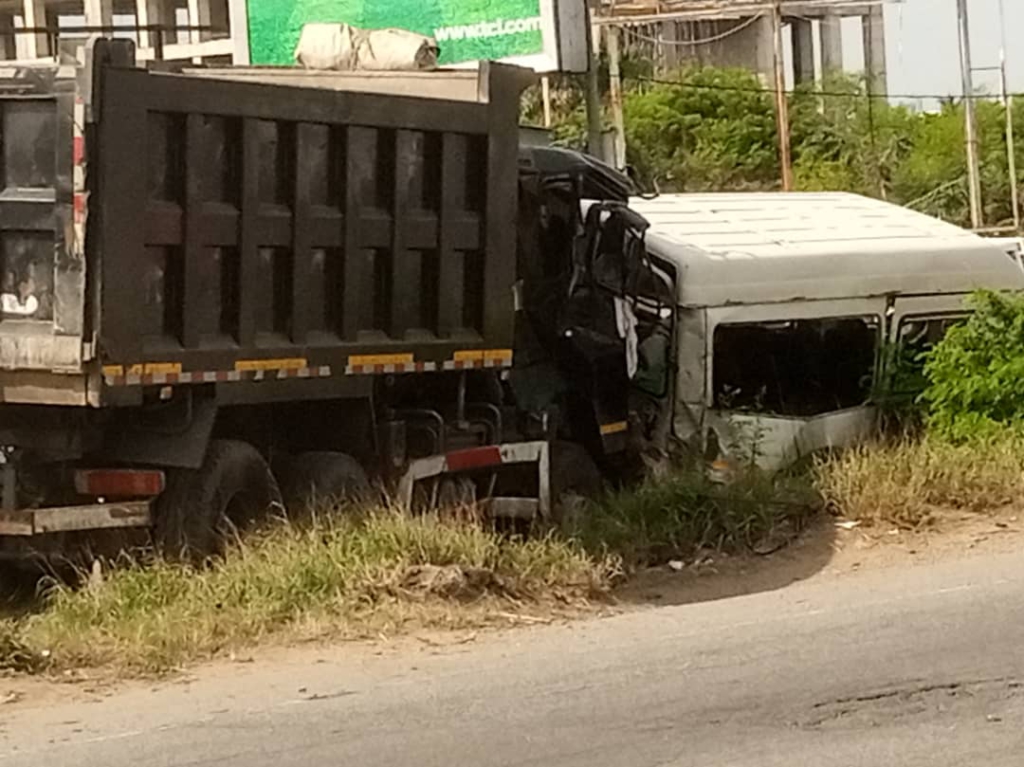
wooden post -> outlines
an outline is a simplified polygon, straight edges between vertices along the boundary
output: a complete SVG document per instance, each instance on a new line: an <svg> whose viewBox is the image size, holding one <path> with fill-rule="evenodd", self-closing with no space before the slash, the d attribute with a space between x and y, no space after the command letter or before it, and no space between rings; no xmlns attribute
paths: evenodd
<svg viewBox="0 0 1024 767"><path fill-rule="evenodd" d="M1013 98L1008 89L1006 59L1006 36L1005 13L1003 0L999 0L998 8L1001 33L1000 44L1000 87L1005 117L1005 130L1013 225L1016 233L1021 234L1021 216L1015 153L1015 135L1013 115Z"/></svg>
<svg viewBox="0 0 1024 767"><path fill-rule="evenodd" d="M782 18L780 4L780 0L774 0L772 19L774 35L774 72L776 112L782 187L783 191L792 191L793 183L791 162L788 111L783 63Z"/></svg>
<svg viewBox="0 0 1024 767"><path fill-rule="evenodd" d="M552 109L551 100L550 77L546 75L541 77L543 116L543 127L550 128L552 124Z"/></svg>
<svg viewBox="0 0 1024 767"><path fill-rule="evenodd" d="M964 105L968 187L972 229L980 229L983 223L982 196L980 182L977 131L975 118L973 78L967 9L967 0L957 0L960 46L960 60Z"/></svg>
<svg viewBox="0 0 1024 767"><path fill-rule="evenodd" d="M602 129L601 99L599 77L600 27L593 24L587 23L589 52L588 69L586 76L586 107L588 130L588 153L600 159L604 159Z"/></svg>
<svg viewBox="0 0 1024 767"><path fill-rule="evenodd" d="M626 143L624 121L622 86L620 66L620 31L618 27L609 26L607 30L607 42L609 59L610 99L615 139L614 166L619 170L624 170L626 165Z"/></svg>

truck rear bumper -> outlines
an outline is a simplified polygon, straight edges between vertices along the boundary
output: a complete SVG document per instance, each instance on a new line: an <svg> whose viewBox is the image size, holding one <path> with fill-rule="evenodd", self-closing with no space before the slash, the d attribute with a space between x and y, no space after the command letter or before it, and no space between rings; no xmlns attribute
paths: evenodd
<svg viewBox="0 0 1024 767"><path fill-rule="evenodd" d="M537 471L537 493L535 497L496 498L482 499L485 506L493 516L527 519L548 517L551 509L549 456L549 443L542 441L527 442L485 446L455 451L412 461L400 482L398 490L398 501L408 509L412 506L414 483L427 479L444 475L476 470L500 470L502 466L512 464L535 464Z"/></svg>
<svg viewBox="0 0 1024 767"><path fill-rule="evenodd" d="M109 503L67 507L59 507L10 511L0 511L0 536L31 536L67 532L123 528L148 527L152 521L150 501L133 501L122 503Z"/></svg>

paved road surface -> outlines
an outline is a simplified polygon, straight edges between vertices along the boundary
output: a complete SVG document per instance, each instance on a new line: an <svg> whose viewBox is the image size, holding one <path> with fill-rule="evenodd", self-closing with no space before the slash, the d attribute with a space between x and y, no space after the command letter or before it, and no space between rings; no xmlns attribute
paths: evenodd
<svg viewBox="0 0 1024 767"><path fill-rule="evenodd" d="M539 627L449 648L375 652L354 648L293 653L277 661L209 669L192 682L132 688L95 703L0 708L0 767L116 767L214 765L221 767L377 766L456 767L535 765L549 767L651 767L669 765L760 767L1024 766L1024 554L1008 555L815 579L775 591L702 604L660 607L572 625Z"/></svg>

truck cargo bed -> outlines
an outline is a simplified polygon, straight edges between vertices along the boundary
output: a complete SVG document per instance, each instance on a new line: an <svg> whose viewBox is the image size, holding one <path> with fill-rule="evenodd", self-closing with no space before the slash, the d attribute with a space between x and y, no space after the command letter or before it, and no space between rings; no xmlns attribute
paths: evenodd
<svg viewBox="0 0 1024 767"><path fill-rule="evenodd" d="M137 400L123 390L142 387L287 379L334 379L370 373L412 372L510 364L514 313L517 117L523 74L514 68L490 65L481 70L477 99L467 99L464 83L452 100L343 91L335 87L307 87L138 69L124 42L98 41L94 71L79 69L77 80L51 77L26 96L2 83L6 188L0 198L6 296L33 274L40 308L30 320L4 313L0 326L0 369L47 371L31 402L117 404ZM47 160L30 171L31 193L16 187L27 147ZM74 131L76 104L85 125Z"/></svg>

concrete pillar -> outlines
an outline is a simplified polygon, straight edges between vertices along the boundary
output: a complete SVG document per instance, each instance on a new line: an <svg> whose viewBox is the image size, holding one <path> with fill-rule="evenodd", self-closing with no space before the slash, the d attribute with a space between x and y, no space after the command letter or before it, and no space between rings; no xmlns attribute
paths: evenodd
<svg viewBox="0 0 1024 767"><path fill-rule="evenodd" d="M15 27L13 14L9 13L0 14L0 56L4 60L12 60L17 58L16 36L14 32Z"/></svg>
<svg viewBox="0 0 1024 767"><path fill-rule="evenodd" d="M245 65L250 64L248 40L248 25L246 3L237 0L228 3L230 33L233 43L234 51L231 62L236 65Z"/></svg>
<svg viewBox="0 0 1024 767"><path fill-rule="evenodd" d="M843 57L842 34L840 17L834 13L828 13L821 19L819 28L823 78L843 72Z"/></svg>
<svg viewBox="0 0 1024 767"><path fill-rule="evenodd" d="M113 0L84 0L84 14L86 26L113 27Z"/></svg>
<svg viewBox="0 0 1024 767"><path fill-rule="evenodd" d="M679 22L675 21L667 21L660 24L660 36L663 41L660 59L663 71L670 72L678 68L680 64L680 47L678 44L681 38L679 26Z"/></svg>
<svg viewBox="0 0 1024 767"><path fill-rule="evenodd" d="M209 27L213 30L205 30L199 34L199 40L209 40L216 37L227 37L227 3L223 0L188 0L188 13L191 20L189 24L199 27Z"/></svg>
<svg viewBox="0 0 1024 767"><path fill-rule="evenodd" d="M771 14L763 14L753 25L756 36L756 48L754 53L756 65L755 70L761 77L769 82L773 81L775 69L775 31Z"/></svg>
<svg viewBox="0 0 1024 767"><path fill-rule="evenodd" d="M867 14L862 17L862 27L865 69L869 93L879 95L887 95L887 74L885 44L885 35L883 10L882 6L872 6Z"/></svg>
<svg viewBox="0 0 1024 767"><path fill-rule="evenodd" d="M717 66L740 67L754 71L766 82L772 82L774 75L774 32L771 14L766 13L751 23L749 18L718 22L714 29L713 35L728 35L710 45L712 52L706 63ZM729 29L743 27L730 35Z"/></svg>
<svg viewBox="0 0 1024 767"><path fill-rule="evenodd" d="M192 41L197 42L211 39L215 37L224 37L228 29L228 6L224 0L189 0L188 5L189 10L190 26L210 27L217 31L205 30L192 32Z"/></svg>
<svg viewBox="0 0 1024 767"><path fill-rule="evenodd" d="M161 0L136 0L136 21L140 28L150 26L173 26L173 17L167 17L167 4ZM153 30L140 29L139 36L139 47L145 49L155 48L160 38L161 32ZM164 32L162 40L166 45L168 35Z"/></svg>
<svg viewBox="0 0 1024 767"><path fill-rule="evenodd" d="M19 58L33 59L51 56L49 35L43 33L23 34L18 36L21 48ZM37 28L44 27L46 23L46 9L44 0L22 0L22 26L26 28Z"/></svg>
<svg viewBox="0 0 1024 767"><path fill-rule="evenodd" d="M790 24L792 48L794 83L798 85L813 83L815 78L813 34L813 25L809 19L793 18L789 20Z"/></svg>

